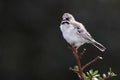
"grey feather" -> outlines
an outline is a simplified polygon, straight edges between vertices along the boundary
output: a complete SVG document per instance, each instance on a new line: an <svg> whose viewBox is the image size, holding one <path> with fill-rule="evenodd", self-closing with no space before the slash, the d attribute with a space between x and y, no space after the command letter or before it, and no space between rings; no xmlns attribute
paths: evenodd
<svg viewBox="0 0 120 80"><path fill-rule="evenodd" d="M62 17L63 19L61 23L60 28L63 34L64 39L72 46L75 47L73 46L77 47L78 48L82 45L86 43L90 43L96 47L101 51L103 51L101 52L105 51L106 48L101 44L94 40L87 30L85 28L83 24L79 22L76 21L72 15L68 13L64 13ZM74 43L74 46L73 45Z"/></svg>

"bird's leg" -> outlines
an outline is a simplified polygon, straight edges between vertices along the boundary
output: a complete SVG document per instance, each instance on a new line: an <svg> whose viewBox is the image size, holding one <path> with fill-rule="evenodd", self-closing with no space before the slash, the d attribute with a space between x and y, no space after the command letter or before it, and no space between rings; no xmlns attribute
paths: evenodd
<svg viewBox="0 0 120 80"><path fill-rule="evenodd" d="M78 53L78 49L74 47L72 49L73 53Z"/></svg>
<svg viewBox="0 0 120 80"><path fill-rule="evenodd" d="M68 46L68 48L72 50L74 54L75 53L78 53L78 49L75 47Z"/></svg>

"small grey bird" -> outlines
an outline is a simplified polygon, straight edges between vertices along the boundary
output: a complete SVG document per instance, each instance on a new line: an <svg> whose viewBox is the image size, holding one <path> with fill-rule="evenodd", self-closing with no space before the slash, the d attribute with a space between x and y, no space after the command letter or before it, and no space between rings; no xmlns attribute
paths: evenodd
<svg viewBox="0 0 120 80"><path fill-rule="evenodd" d="M76 21L74 17L70 14L68 13L64 13L62 17L62 20L60 25L60 29L62 32L62 34L64 38L72 47L77 49L82 45L86 43L90 43L96 47L101 51L103 51L101 52L105 51L106 48L101 44L94 40L87 30L85 28L83 24L79 22Z"/></svg>

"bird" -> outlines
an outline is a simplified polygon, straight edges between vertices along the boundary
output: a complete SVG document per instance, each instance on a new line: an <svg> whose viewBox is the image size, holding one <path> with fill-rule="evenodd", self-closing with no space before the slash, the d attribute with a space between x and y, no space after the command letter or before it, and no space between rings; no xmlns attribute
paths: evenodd
<svg viewBox="0 0 120 80"><path fill-rule="evenodd" d="M79 47L85 44L85 43L89 43L93 45L101 51L104 52L106 49L106 47L105 47L94 39L93 38L90 34L86 29L84 25L81 23L75 20L75 18L71 15L73 14L68 13L64 13L62 16L62 20L60 25L60 29L62 33L63 37L66 41L68 43L73 47L71 48L75 48L76 50L80 48Z"/></svg>

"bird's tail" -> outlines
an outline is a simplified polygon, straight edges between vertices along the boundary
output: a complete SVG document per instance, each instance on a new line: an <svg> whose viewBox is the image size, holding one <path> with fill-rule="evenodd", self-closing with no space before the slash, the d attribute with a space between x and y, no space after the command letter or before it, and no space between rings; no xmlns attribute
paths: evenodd
<svg viewBox="0 0 120 80"><path fill-rule="evenodd" d="M101 51L104 52L106 49L104 46L96 41L94 41L91 43Z"/></svg>

